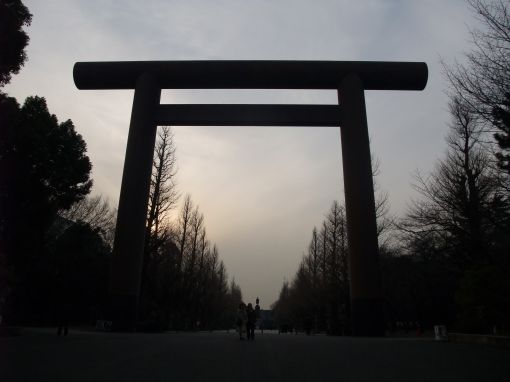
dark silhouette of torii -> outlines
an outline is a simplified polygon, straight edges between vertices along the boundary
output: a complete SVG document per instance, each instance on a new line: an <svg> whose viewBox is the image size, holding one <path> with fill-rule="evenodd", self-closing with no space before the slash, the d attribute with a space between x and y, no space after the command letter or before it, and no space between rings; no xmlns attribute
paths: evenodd
<svg viewBox="0 0 510 382"><path fill-rule="evenodd" d="M371 161L364 95L364 90L423 90L427 82L428 72L426 63L410 62L321 61L162 61L134 62L81 62L74 65L74 82L79 89L135 89L119 203L110 281L111 315L114 331L135 331L142 266L146 214L157 125L235 125L264 126L268 125L289 126L341 126L343 169L347 222L352 324L353 336L384 336L383 310ZM338 91L339 105L160 105L161 89L212 89L334 89Z"/></svg>

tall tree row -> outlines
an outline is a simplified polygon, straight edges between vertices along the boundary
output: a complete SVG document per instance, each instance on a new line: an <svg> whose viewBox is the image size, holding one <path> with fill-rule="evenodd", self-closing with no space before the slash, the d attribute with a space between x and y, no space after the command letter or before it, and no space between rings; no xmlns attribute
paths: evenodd
<svg viewBox="0 0 510 382"><path fill-rule="evenodd" d="M190 195L185 195L176 225L168 234L165 245L165 252L168 286L166 300L160 301L159 305L168 311L168 320L165 324L174 329L183 329L187 330L229 328L234 321L235 311L242 297L239 287L233 280L229 283L225 265L219 257L219 253L216 245L211 243L207 237L204 217L198 206L194 206Z"/></svg>
<svg viewBox="0 0 510 382"><path fill-rule="evenodd" d="M412 288L415 292L413 315L419 320L437 323L441 321L464 331L493 332L510 330L510 283L507 276L510 269L510 243L509 144L510 130L508 109L510 93L510 4L502 0L466 0L480 24L471 30L472 48L467 54L465 64L445 65L445 71L450 84L450 111L451 119L446 152L429 176L417 176L416 188L420 196L412 205L401 226L404 232L401 252L407 255L408 268L413 268L421 283Z"/></svg>
<svg viewBox="0 0 510 382"><path fill-rule="evenodd" d="M172 130L168 127L162 127L159 132L154 156L152 176L147 216L142 281L140 322L142 329L157 330L170 328L186 330L224 328L232 326L233 317L240 295L239 287L233 282L229 285L225 265L219 258L217 247L209 241L206 232L205 219L198 206L194 206L190 195L185 196L175 221L171 219L171 213L179 199L176 187L176 161Z"/></svg>
<svg viewBox="0 0 510 382"><path fill-rule="evenodd" d="M508 118L510 95L510 7L507 0L466 0L480 26L471 29L472 48L465 56L466 62L463 64L445 65L445 73L451 86L450 93L452 98L459 98L462 104L479 117L478 123L485 128L486 132L494 137L494 147L499 167L506 175L510 175L510 126Z"/></svg>
<svg viewBox="0 0 510 382"><path fill-rule="evenodd" d="M347 260L347 236L345 210L343 206L335 201L319 229L313 229L308 251L303 257L292 283L284 282L278 301L273 306L276 320L283 329L294 328L308 331L319 330L337 334L348 331L347 322L349 311L349 282Z"/></svg>
<svg viewBox="0 0 510 382"><path fill-rule="evenodd" d="M415 286L414 316L429 323L442 321L463 331L492 332L510 330L510 284L507 276L510 269L510 174L508 165L510 128L508 116L508 102L510 94L510 4L502 0L466 0L480 24L471 30L472 48L466 55L465 64L445 65L445 70L450 86L450 113L451 117L446 153L427 177L418 176L416 186L420 198L413 203L401 226L404 232L401 252L407 255L421 282L419 286Z"/></svg>
<svg viewBox="0 0 510 382"><path fill-rule="evenodd" d="M322 331L330 334L341 335L350 333L350 299L348 258L347 225L345 207L338 202L334 201L319 228L314 227L308 248L299 265L298 270L291 282L284 282L278 299L273 306L276 321L284 331L292 328L309 332ZM384 244L388 241L387 237L392 228L392 222L388 215L388 200L386 194L377 193L376 204L378 234ZM378 163L373 167L378 171Z"/></svg>
<svg viewBox="0 0 510 382"><path fill-rule="evenodd" d="M504 285L503 269L508 269L508 261L510 228L508 194L502 185L500 171L494 165L494 159L485 142L486 135L479 121L479 117L462 99L453 98L449 107L452 118L445 155L427 177L418 176L415 186L420 196L411 206L405 218L401 221L402 239L400 251L408 259L392 259L393 263L407 261L408 271L415 274L420 282L408 289L414 291L413 309L407 314L429 326L440 321L463 330L488 332L493 327L504 327L509 324L499 316L508 310L509 288ZM490 295L484 292L488 286L491 290Z"/></svg>
<svg viewBox="0 0 510 382"><path fill-rule="evenodd" d="M473 48L466 56L465 64L445 65L445 72L450 85L450 122L444 155L428 175L417 174L414 186L419 197L412 201L406 215L398 219L378 219L379 229L396 226L379 237L386 323L389 331L400 327L428 328L437 324L445 324L457 330L472 332L494 333L510 331L510 189L510 4L503 0L465 0L479 21L479 26L471 30ZM314 229L308 253L304 258L292 282L284 284L275 308L280 322L301 326L311 316L320 329L335 333L333 322L338 321L336 306L348 306L347 280L346 266L341 262L342 256L333 256L341 237L335 236L336 210L335 204L319 230ZM383 204L375 203L379 212L388 211ZM326 283L336 290L335 294L327 289Z"/></svg>

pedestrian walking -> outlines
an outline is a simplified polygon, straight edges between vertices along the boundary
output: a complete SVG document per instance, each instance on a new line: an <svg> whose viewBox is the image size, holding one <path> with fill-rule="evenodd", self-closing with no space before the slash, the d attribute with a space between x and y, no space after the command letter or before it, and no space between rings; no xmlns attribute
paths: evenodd
<svg viewBox="0 0 510 382"><path fill-rule="evenodd" d="M261 309L259 303L259 299L257 296L255 308L256 323L261 331L261 334L263 334L263 323L261 317L261 312L260 314Z"/></svg>

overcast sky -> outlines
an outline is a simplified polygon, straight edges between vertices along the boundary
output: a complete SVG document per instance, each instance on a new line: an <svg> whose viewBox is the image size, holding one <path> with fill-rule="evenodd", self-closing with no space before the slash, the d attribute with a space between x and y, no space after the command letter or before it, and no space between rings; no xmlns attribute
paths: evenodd
<svg viewBox="0 0 510 382"><path fill-rule="evenodd" d="M45 96L50 110L62 121L70 118L86 142L93 165L94 193L106 196L116 203L118 198L133 95L132 91L78 91L73 83L72 68L76 61L253 59L262 60L356 60L423 61L429 65L429 80L423 92L366 92L368 121L372 152L380 161L379 187L388 193L393 214L403 214L413 194L411 184L415 170L429 171L444 151L448 120L446 89L440 58L452 62L469 49L468 25L473 25L472 17L463 0L350 0L326 1L270 0L266 1L218 0L187 1L149 0L23 0L33 15L33 22L29 29L28 63L4 90L21 101L28 95ZM177 150L179 192L189 193L204 214L209 238L216 243L229 273L241 286L246 300L252 302L259 295L264 309L276 299L283 279L291 279L308 244L313 227L321 223L333 200L343 201L343 186L339 128L316 127L176 127L174 131ZM335 91L235 91L163 90L162 103L337 103Z"/></svg>

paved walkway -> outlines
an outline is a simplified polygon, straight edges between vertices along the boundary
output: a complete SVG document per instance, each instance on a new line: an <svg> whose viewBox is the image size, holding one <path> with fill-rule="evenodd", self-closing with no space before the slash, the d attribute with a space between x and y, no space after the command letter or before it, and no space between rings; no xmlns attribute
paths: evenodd
<svg viewBox="0 0 510 382"><path fill-rule="evenodd" d="M54 331L39 329L25 329L19 337L0 337L0 378L1 382L16 381L178 381L293 381L449 381L510 381L510 350L486 346L437 342L425 339L377 339L295 335L266 334L257 336L254 342L239 341L234 333L202 333L126 334L83 332L72 331L68 337L57 337Z"/></svg>

